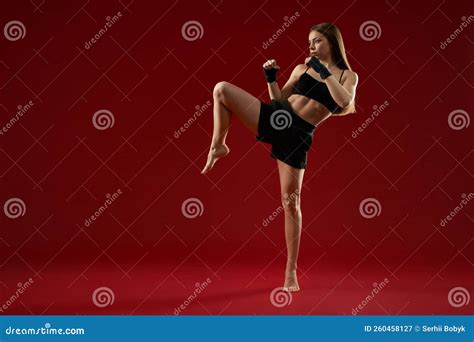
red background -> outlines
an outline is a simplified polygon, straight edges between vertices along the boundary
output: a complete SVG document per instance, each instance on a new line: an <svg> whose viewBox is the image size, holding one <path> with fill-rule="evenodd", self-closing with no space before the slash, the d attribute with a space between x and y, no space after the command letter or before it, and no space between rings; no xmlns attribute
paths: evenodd
<svg viewBox="0 0 474 342"><path fill-rule="evenodd" d="M26 27L25 38L12 42L0 36L0 123L2 127L14 116L17 106L33 101L35 105L0 138L0 203L20 197L27 207L24 215L14 220L0 214L0 306L31 276L35 283L2 314L170 314L192 294L196 284L211 278L212 284L181 313L192 314L348 314L372 291L373 285L387 278L390 282L359 314L472 314L472 302L457 309L448 303L448 291L457 286L473 292L473 206L471 202L443 228L439 223L473 188L472 124L458 131L448 125L449 112L460 109L472 114L473 66L472 23L443 50L439 44L457 29L472 8L467 1L338 1L320 2L221 1L19 1L2 4L0 24L19 19ZM206 110L178 139L172 135L193 115L195 108L211 100L215 82L228 80L267 102L268 97L261 67L266 58L276 58L281 67L280 81L307 55L307 33L312 24L331 21L341 29L351 66L359 74L356 115L328 119L316 131L302 188L303 235L299 263L301 292L293 295L291 305L278 309L269 300L271 290L282 285L286 254L282 213L266 228L261 222L280 205L278 172L267 145L260 143L236 118L227 139L232 152L206 176L201 175L212 134L212 107ZM92 115L101 108L112 111L116 124L107 130L97 130L92 123ZM105 286L114 291L115 303L102 309L90 299L95 289ZM358 205L366 198L375 198L381 203L381 214L369 220L361 216ZM180 32L184 22L196 20L204 27L201 39L186 41ZM183 215L181 205L187 198L197 198L203 203L202 215L190 220ZM84 223L117 188L124 193L88 228ZM89 50L83 47L118 10L124 15ZM381 27L379 39L363 40L358 28L371 19ZM301 16L266 50L262 46L296 10ZM390 105L355 139L351 135L385 100Z"/></svg>

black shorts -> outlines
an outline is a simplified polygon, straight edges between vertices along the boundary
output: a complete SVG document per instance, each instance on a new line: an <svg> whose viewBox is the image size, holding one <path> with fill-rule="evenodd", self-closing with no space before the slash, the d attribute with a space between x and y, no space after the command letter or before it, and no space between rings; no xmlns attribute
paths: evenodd
<svg viewBox="0 0 474 342"><path fill-rule="evenodd" d="M305 120L295 113L287 100L273 100L269 103L261 102L258 126L258 131L256 136L256 140L271 144L272 147L270 157L280 160L295 168L301 169L305 169L307 164L307 153L313 141L313 133L315 126Z"/></svg>

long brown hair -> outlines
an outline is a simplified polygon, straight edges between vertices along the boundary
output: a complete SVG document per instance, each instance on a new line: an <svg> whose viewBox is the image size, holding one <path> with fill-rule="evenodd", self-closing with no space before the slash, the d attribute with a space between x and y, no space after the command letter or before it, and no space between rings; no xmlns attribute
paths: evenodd
<svg viewBox="0 0 474 342"><path fill-rule="evenodd" d="M330 46L331 55L338 68L343 70L347 69L352 71L346 55L345 49L341 33L337 26L331 23L322 23L312 26L310 31L316 31L324 35L328 41ZM355 104L355 98L349 105L343 108L342 113L356 113Z"/></svg>

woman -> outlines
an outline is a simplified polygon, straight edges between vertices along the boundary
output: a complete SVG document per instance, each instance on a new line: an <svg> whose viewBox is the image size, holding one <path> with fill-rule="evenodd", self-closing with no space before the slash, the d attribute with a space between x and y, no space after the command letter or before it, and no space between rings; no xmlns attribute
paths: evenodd
<svg viewBox="0 0 474 342"><path fill-rule="evenodd" d="M225 142L229 127L232 113L236 115L249 130L256 135L257 140L271 144L272 148L271 156L277 160L280 181L281 197L285 215L285 235L287 247L287 262L283 289L291 292L299 290L296 271L301 232L302 218L300 206L300 197L303 177L307 162L307 153L311 144L315 127L327 118L334 115L344 115L355 112L355 96L358 79L357 74L351 70L347 59L341 34L337 27L330 23L322 23L312 27L309 33L309 47L310 57L306 58L305 63L296 66L288 80L281 90L276 80L276 75L279 68L275 60L269 60L263 64L264 72L267 79L271 104L264 103L242 89L227 82L218 82L214 89L214 127L211 145L206 164L201 173L205 174L212 168L217 160L227 155L230 151Z"/></svg>

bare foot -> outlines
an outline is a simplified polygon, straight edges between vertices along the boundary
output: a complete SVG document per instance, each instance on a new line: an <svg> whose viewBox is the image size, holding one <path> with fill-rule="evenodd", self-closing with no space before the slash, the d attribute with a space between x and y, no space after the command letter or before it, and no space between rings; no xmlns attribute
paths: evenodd
<svg viewBox="0 0 474 342"><path fill-rule="evenodd" d="M225 144L223 145L218 145L211 147L211 148L208 155L207 162L205 166L201 172L201 174L206 174L214 165L217 160L228 155L230 151L230 149Z"/></svg>
<svg viewBox="0 0 474 342"><path fill-rule="evenodd" d="M285 282L283 288L284 291L291 292L296 292L300 290L297 279L296 270L292 271L286 271L285 276Z"/></svg>

